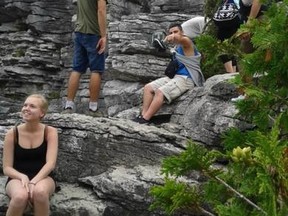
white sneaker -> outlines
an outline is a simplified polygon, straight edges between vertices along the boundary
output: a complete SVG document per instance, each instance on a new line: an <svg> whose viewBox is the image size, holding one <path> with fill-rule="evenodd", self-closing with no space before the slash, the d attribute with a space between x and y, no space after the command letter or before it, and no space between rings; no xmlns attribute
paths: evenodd
<svg viewBox="0 0 288 216"><path fill-rule="evenodd" d="M245 99L247 97L244 95L239 95L238 97L234 98L231 99L232 102L237 102Z"/></svg>
<svg viewBox="0 0 288 216"><path fill-rule="evenodd" d="M253 76L253 78L259 78L265 76L269 75L267 74L269 73L265 72L261 74L256 72Z"/></svg>

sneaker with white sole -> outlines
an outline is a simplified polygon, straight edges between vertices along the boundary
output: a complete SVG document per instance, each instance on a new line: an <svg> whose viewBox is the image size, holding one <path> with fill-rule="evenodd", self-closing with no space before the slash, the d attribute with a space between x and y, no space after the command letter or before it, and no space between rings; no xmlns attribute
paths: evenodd
<svg viewBox="0 0 288 216"><path fill-rule="evenodd" d="M156 39L154 40L152 45L160 52L164 52L166 49L167 48L164 42L158 39Z"/></svg>
<svg viewBox="0 0 288 216"><path fill-rule="evenodd" d="M247 97L244 95L239 95L238 97L234 98L231 99L232 102L237 102L245 99Z"/></svg>
<svg viewBox="0 0 288 216"><path fill-rule="evenodd" d="M141 124L148 124L151 122L148 120L144 119L142 115L141 115L137 116L137 117L133 119L133 121L138 123Z"/></svg>

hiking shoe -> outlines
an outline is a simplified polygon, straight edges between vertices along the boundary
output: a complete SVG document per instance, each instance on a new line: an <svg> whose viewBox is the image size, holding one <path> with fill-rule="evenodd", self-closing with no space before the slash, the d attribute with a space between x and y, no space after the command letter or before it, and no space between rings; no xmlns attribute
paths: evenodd
<svg viewBox="0 0 288 216"><path fill-rule="evenodd" d="M156 38L152 43L153 47L154 47L160 52L164 52L165 51L167 47L166 46L163 42L163 41L160 40Z"/></svg>
<svg viewBox="0 0 288 216"><path fill-rule="evenodd" d="M138 123L141 124L148 124L151 122L148 120L144 119L142 115L137 116L134 120L133 118L133 121Z"/></svg>
<svg viewBox="0 0 288 216"><path fill-rule="evenodd" d="M156 38L157 39L161 41L164 40L167 35L165 31L163 30L155 30L157 31L153 32L151 39L152 44Z"/></svg>
<svg viewBox="0 0 288 216"><path fill-rule="evenodd" d="M163 41L165 38L167 34L166 33L164 30L157 30L159 31L155 31L152 35L151 41L151 45L158 50L158 51L163 52L165 51L167 47L166 46L163 42Z"/></svg>
<svg viewBox="0 0 288 216"><path fill-rule="evenodd" d="M72 114L74 112L72 107L66 107L68 108L64 108L64 110L60 113L65 114Z"/></svg>

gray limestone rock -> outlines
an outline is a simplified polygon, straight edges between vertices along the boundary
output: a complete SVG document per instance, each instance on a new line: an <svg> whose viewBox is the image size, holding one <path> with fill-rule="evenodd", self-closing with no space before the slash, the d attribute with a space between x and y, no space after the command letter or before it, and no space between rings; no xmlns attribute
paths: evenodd
<svg viewBox="0 0 288 216"><path fill-rule="evenodd" d="M5 132L21 120L19 113L25 97L32 93L42 93L49 99L49 114L45 117L44 122L57 128L59 133L59 153L55 175L62 189L51 198L51 216L143 216L164 215L160 212L149 212L148 207L152 200L148 194L150 186L163 184L163 177L160 173L161 162L165 157L178 154L185 149L188 138L210 147L221 148L220 135L231 127L247 128L252 127L248 123L234 117L237 111L230 99L237 95L235 86L227 81L235 76L228 74L214 76L208 79L203 87L190 90L169 105L165 104L156 116L160 119L165 117L165 123L154 122L150 125L140 125L130 120L140 112L144 85L150 81L162 76L166 65L169 60L169 53L158 53L151 45L151 35L156 30L165 30L171 22L182 22L197 15L202 15L204 1L188 0L183 1L173 0L108 0L108 39L106 65L106 71L103 77L99 102L99 109L107 115L98 119L86 115L89 99L89 70L82 76L75 100L76 106L76 114L61 114L66 95L67 83L72 64L74 19L77 5L74 0L49 0L45 1L35 0L6 0L0 2L0 164L2 174L2 156ZM4 191L5 177L0 174L0 216L5 214L9 200ZM188 181L193 184L201 183L201 176L194 174ZM197 215L192 211L190 215Z"/></svg>

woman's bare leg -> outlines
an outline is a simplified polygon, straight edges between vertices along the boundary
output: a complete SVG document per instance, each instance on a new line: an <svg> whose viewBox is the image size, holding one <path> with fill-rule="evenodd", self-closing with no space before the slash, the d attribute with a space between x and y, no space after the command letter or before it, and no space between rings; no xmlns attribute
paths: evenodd
<svg viewBox="0 0 288 216"><path fill-rule="evenodd" d="M25 209L27 205L28 201L28 192L26 188L22 186L22 182L20 180L16 179L12 179L7 185L6 188L6 192L7 194L10 198L10 200L7 212L6 211L6 216L22 216Z"/></svg>
<svg viewBox="0 0 288 216"><path fill-rule="evenodd" d="M32 197L34 209L34 216L49 216L50 207L50 203L49 201L50 197L53 193L55 190L55 184L54 180L50 177L48 177L38 182L37 183L34 187L33 190Z"/></svg>

